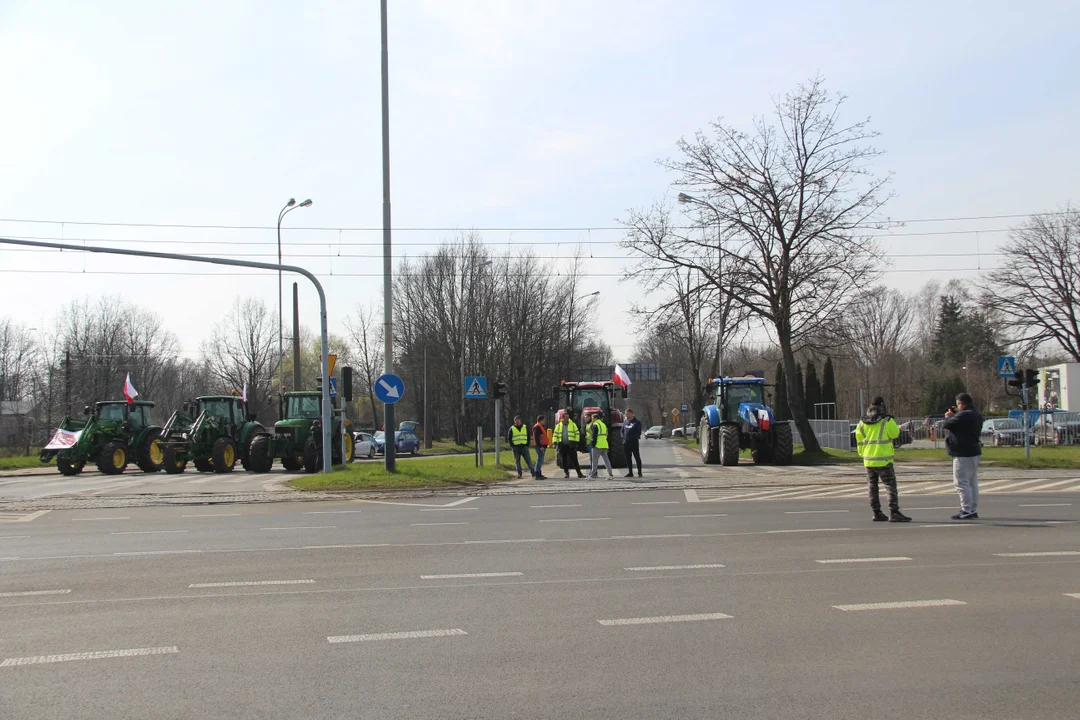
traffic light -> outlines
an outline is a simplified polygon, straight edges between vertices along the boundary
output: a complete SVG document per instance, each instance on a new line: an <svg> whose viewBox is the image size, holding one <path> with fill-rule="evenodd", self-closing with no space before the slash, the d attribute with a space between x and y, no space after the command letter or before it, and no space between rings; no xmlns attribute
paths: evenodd
<svg viewBox="0 0 1080 720"><path fill-rule="evenodd" d="M315 389L321 393L323 385L322 382L322 376L321 374L316 377L315 383L316 387Z"/></svg>
<svg viewBox="0 0 1080 720"><path fill-rule="evenodd" d="M346 402L352 402L352 377L353 369L348 366L342 368L342 390L343 396Z"/></svg>
<svg viewBox="0 0 1080 720"><path fill-rule="evenodd" d="M1037 370L1031 369L1026 369L1024 372L1024 379L1023 383L1024 387L1031 388L1037 387L1039 383Z"/></svg>
<svg viewBox="0 0 1080 720"><path fill-rule="evenodd" d="M1016 370L1013 375L1013 379L1006 380L1009 387L1022 388L1024 385L1024 371Z"/></svg>
<svg viewBox="0 0 1080 720"><path fill-rule="evenodd" d="M508 395L507 388L507 384L503 382L497 381L494 384L493 399L499 399Z"/></svg>

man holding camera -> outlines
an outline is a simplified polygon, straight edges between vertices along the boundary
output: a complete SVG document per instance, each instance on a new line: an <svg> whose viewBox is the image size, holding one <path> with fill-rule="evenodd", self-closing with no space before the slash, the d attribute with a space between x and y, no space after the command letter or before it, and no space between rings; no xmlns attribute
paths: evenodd
<svg viewBox="0 0 1080 720"><path fill-rule="evenodd" d="M953 458L953 469L954 483L960 499L961 507L960 512L951 516L955 520L978 519L977 508L979 496L978 477L978 470L981 458L980 434L983 423L981 415L974 407L972 397L965 392L956 396L956 404L947 411L943 426L948 432L946 439L947 454Z"/></svg>
<svg viewBox="0 0 1080 720"><path fill-rule="evenodd" d="M874 398L864 417L857 426L855 435L859 454L862 456L868 479L869 500L874 514L873 518L874 522L910 522L911 518L901 513L899 506L897 482L894 465L894 442L900 435L899 427L892 416L887 414L883 397ZM889 498L890 515L886 516L882 511L879 494L879 482L885 484Z"/></svg>

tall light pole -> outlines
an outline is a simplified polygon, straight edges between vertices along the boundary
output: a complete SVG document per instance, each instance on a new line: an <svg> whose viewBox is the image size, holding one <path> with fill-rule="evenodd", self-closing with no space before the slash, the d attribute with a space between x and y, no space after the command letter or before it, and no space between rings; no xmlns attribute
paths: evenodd
<svg viewBox="0 0 1080 720"><path fill-rule="evenodd" d="M718 226L717 236L718 244L718 256L717 281L718 287L722 282L722 259L723 255L722 244L722 229L720 222L721 213L715 206L708 202L680 192L677 199L680 204L696 204L710 209L717 216ZM725 300L722 287L719 287L721 310L717 334L717 377L722 377L722 341L727 313L722 310Z"/></svg>
<svg viewBox="0 0 1080 720"><path fill-rule="evenodd" d="M566 365L566 379L569 378L572 350L572 340L573 320L574 308L577 302L583 299L600 295L600 290L582 295L574 299L569 309L568 320L568 339Z"/></svg>
<svg viewBox="0 0 1080 720"><path fill-rule="evenodd" d="M466 374L466 352L469 328L471 324L471 320L474 318L468 306L463 309L463 321L461 337L461 366L462 388L462 418L461 418L463 433L465 429L464 425L467 416L466 411L466 402L464 385ZM494 262L490 260L486 260L476 265L476 268L481 269L491 266ZM470 274L469 291L469 298L472 298L473 284L473 276ZM463 437L467 440L467 435Z"/></svg>
<svg viewBox="0 0 1080 720"><path fill-rule="evenodd" d="M384 372L390 375L393 371L392 296L392 252L390 178L389 101L388 76L388 41L387 0L380 1L381 51L381 103L382 119L383 249L384 296ZM384 467L387 472L396 472L396 444L394 403L384 403L384 410Z"/></svg>
<svg viewBox="0 0 1080 720"><path fill-rule="evenodd" d="M300 207L308 207L312 205L312 199L307 199L297 205L294 198L290 198L279 214L277 222L277 242L279 274L279 360L278 371L279 419L282 419L281 389L283 377L283 306L282 273L280 268L282 261L281 226L284 216L293 210ZM296 390L300 388L292 388Z"/></svg>

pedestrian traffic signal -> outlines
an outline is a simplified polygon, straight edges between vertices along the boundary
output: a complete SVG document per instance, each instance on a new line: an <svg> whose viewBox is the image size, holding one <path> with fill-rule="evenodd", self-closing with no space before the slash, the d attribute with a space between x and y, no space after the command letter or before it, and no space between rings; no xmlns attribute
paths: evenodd
<svg viewBox="0 0 1080 720"><path fill-rule="evenodd" d="M1013 373L1012 378L1007 380L1007 384L1009 387L1022 388L1024 385L1024 372L1019 370L1018 370Z"/></svg>
<svg viewBox="0 0 1080 720"><path fill-rule="evenodd" d="M347 366L342 368L342 386L343 396L346 402L352 402L352 378L353 369Z"/></svg>
<svg viewBox="0 0 1080 720"><path fill-rule="evenodd" d="M1038 373L1035 369L1026 369L1024 372L1024 387L1032 388L1039 386Z"/></svg>
<svg viewBox="0 0 1080 720"><path fill-rule="evenodd" d="M494 399L499 399L508 395L507 388L507 384L503 382L496 381L494 385L494 389L493 396Z"/></svg>

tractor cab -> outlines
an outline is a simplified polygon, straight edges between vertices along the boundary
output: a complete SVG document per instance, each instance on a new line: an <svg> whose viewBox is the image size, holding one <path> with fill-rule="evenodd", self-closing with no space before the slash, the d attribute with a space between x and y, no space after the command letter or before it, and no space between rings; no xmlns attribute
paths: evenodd
<svg viewBox="0 0 1080 720"><path fill-rule="evenodd" d="M97 422L102 424L115 423L116 427L125 426L134 431L139 431L150 426L152 422L150 410L154 407L154 403L149 401L137 401L130 403L123 401L102 401L95 404L93 415Z"/></svg>
<svg viewBox="0 0 1080 720"><path fill-rule="evenodd" d="M297 426L299 421L306 421L309 426L312 421L321 420L321 393L317 391L287 393L285 397L286 403L286 410L284 419L278 423L285 423L285 426Z"/></svg>
<svg viewBox="0 0 1080 720"><path fill-rule="evenodd" d="M219 396L204 396L196 399L196 416L203 414L216 422L221 426L239 428L246 420L244 404L242 399L236 396L223 395Z"/></svg>
<svg viewBox="0 0 1080 720"><path fill-rule="evenodd" d="M765 409L765 379L754 377L743 378L716 378L709 381L710 396L721 411L722 421L737 423L747 419L747 415L757 418L757 410Z"/></svg>

